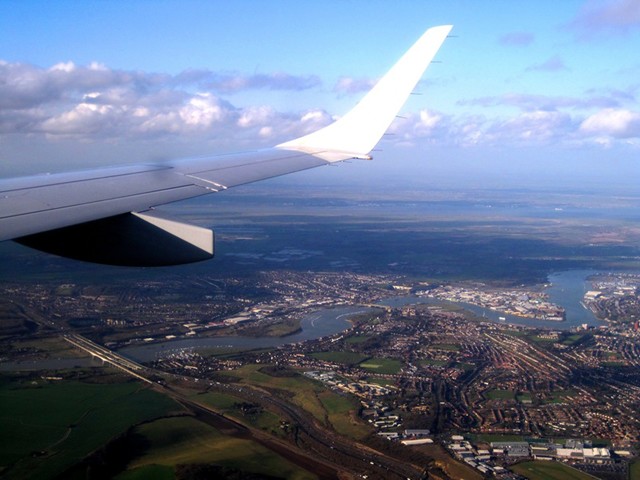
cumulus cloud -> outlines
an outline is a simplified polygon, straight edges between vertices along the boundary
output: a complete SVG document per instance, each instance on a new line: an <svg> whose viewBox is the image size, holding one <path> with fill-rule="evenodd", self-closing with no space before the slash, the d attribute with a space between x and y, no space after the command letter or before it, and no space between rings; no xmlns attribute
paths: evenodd
<svg viewBox="0 0 640 480"><path fill-rule="evenodd" d="M555 142L564 140L574 131L576 126L574 121L569 114L563 112L553 111L534 111L530 112L525 112L519 115L500 122L494 123L488 131L490 136L505 140L509 139L531 144L547 144L553 141Z"/></svg>
<svg viewBox="0 0 640 480"><path fill-rule="evenodd" d="M253 106L246 109L241 113L237 122L237 125L241 127L246 128L258 125L263 125L270 122L274 118L276 117L276 113L273 108L266 106Z"/></svg>
<svg viewBox="0 0 640 480"><path fill-rule="evenodd" d="M533 33L527 32L512 32L501 36L499 39L499 43L503 45L516 46L527 46L533 43L535 37Z"/></svg>
<svg viewBox="0 0 640 480"><path fill-rule="evenodd" d="M616 138L625 138L640 137L640 113L624 109L616 109L609 108L600 111L588 117L581 123L580 128L581 132L599 137L604 136L608 136Z"/></svg>
<svg viewBox="0 0 640 480"><path fill-rule="evenodd" d="M74 98L85 93L121 86L134 87L141 90L165 82L167 77L162 75L110 70L105 67L94 64L87 67L76 66L73 62L59 63L46 70L29 64L0 62L0 108L21 109L30 108L53 102Z"/></svg>
<svg viewBox="0 0 640 480"><path fill-rule="evenodd" d="M328 115L323 114L321 119L296 118L290 114L278 112L267 106L252 106L238 108L220 96L220 92L227 93L250 89L263 89L297 91L312 88L321 83L317 76L300 77L283 73L244 75L191 70L173 76L153 73L115 70L98 63L82 66L69 62L60 62L47 69L27 64L0 61L0 133L43 134L49 137L75 137L81 139L135 138L154 137L165 134L208 136L226 136L239 127L246 133L261 138L271 137L276 132L304 133L318 124L326 124Z"/></svg>
<svg viewBox="0 0 640 480"><path fill-rule="evenodd" d="M0 61L0 136L0 141L18 138L63 139L88 141L133 142L171 138L194 144L203 141L234 149L272 144L312 132L333 122L336 118L325 110L315 109L296 113L279 111L268 105L236 106L220 91L235 92L243 88L306 89L320 81L313 77L298 77L282 74L241 76L191 70L174 76L142 72L114 70L99 64L83 66L68 62L61 62L49 68ZM635 91L593 91L579 98L514 93L459 101L457 105L487 108L483 114L451 114L429 109L406 113L391 126L393 135L386 136L384 141L402 145L476 146L481 145L537 145L572 142L598 142L603 145L640 136L640 113L624 107L634 101ZM335 85L335 92L345 94L369 89L374 81L344 77ZM490 109L507 105L519 109L512 115L497 117Z"/></svg>
<svg viewBox="0 0 640 480"><path fill-rule="evenodd" d="M430 110L424 110L397 120L392 126L391 131L393 135L385 137L385 141L404 146L431 145L467 147L486 146L517 146L534 147L548 145L565 145L573 147L580 144L589 144L603 137L603 128L596 131L586 131L583 117L560 111L534 110L521 112L515 115L503 117L491 117L484 115L464 115L454 116Z"/></svg>
<svg viewBox="0 0 640 480"><path fill-rule="evenodd" d="M640 28L640 3L636 0L590 0L582 7L575 18L570 25L581 37L586 38L592 37L597 34L625 34L629 32Z"/></svg>

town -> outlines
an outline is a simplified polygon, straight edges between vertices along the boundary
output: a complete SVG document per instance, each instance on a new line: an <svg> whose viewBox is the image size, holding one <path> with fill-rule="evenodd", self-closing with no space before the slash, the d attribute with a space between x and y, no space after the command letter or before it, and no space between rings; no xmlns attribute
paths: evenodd
<svg viewBox="0 0 640 480"><path fill-rule="evenodd" d="M506 292L485 286L482 294L474 287L447 284L432 286L395 276L285 272L263 272L257 284L231 279L198 279L198 285L167 282L160 293L154 284L145 283L124 292L117 287L61 286L36 285L27 289L8 284L6 293L36 311L62 331L73 331L112 349L183 338L212 338L217 335L280 336L299 332L301 319L314 310L342 305L362 305L368 308L351 317L351 327L329 336L257 350L202 348L167 349L146 365L156 371L211 385L234 380L236 373L254 367L267 374L302 376L356 402L357 429L370 437L412 448L430 448L435 442L457 459L481 473L511 478L522 459L551 459L569 463L591 474L624 475L640 439L640 373L640 335L634 315L638 304L638 277L619 276L594 279L594 289L585 294L585 304L603 309L615 298L616 319L599 328L586 326L569 331L550 328L532 328L491 321L470 313L455 303L475 303L496 309L532 305L519 313L559 311L559 307L546 303L540 291L519 289ZM38 349L6 348L5 360L38 359ZM447 300L443 304L420 303L420 297L407 297L411 293ZM385 306L384 299L405 297L408 302L398 307ZM246 399L249 405L261 402L254 395ZM280 401L292 401L273 391Z"/></svg>

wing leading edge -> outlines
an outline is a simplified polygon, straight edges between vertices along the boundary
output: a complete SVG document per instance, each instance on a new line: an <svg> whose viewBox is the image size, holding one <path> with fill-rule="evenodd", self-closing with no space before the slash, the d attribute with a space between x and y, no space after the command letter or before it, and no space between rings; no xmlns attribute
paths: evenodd
<svg viewBox="0 0 640 480"><path fill-rule="evenodd" d="M128 265L153 265L187 263L213 257L213 235L207 235L206 230L169 219L162 219L157 212L148 212L156 206L223 190L239 185L353 158L367 158L393 120L451 30L452 26L440 26L428 29L420 38L362 100L358 105L334 123L313 133L278 145L272 149L176 161L162 165L137 165L58 174L0 180L0 241L12 239L41 250L73 258L101 263ZM158 251L149 255L149 249Z"/></svg>

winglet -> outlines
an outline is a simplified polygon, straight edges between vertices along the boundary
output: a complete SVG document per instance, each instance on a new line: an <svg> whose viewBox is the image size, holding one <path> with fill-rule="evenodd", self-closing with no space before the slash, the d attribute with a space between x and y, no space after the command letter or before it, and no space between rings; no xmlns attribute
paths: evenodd
<svg viewBox="0 0 640 480"><path fill-rule="evenodd" d="M421 37L368 93L357 106L335 122L311 134L277 145L276 148L299 151L310 154L330 162L345 160L351 158L370 158L368 154L373 149L392 122L420 79L452 28L451 24L428 29Z"/></svg>

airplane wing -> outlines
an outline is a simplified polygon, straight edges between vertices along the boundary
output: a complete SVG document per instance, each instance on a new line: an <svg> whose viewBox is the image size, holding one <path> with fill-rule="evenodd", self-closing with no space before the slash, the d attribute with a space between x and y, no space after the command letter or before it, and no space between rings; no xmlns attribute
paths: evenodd
<svg viewBox="0 0 640 480"><path fill-rule="evenodd" d="M239 185L354 158L370 159L369 154L391 123L430 63L453 26L430 27L421 37L354 108L334 123L313 133L265 150L176 161L160 165L134 165L0 180L0 241L11 239L40 250L81 260L118 265L172 265L197 261L213 257L213 231L168 218L154 211L152 207L227 189Z"/></svg>

